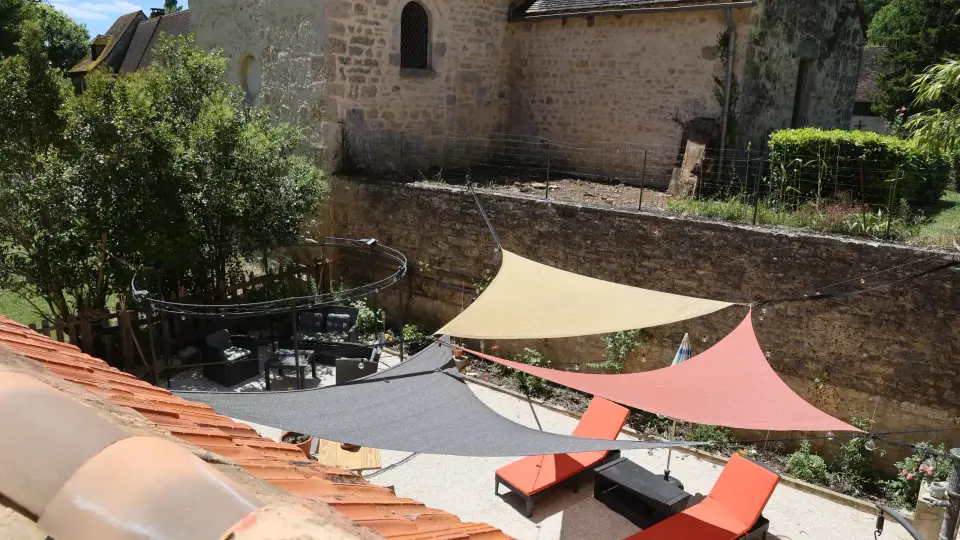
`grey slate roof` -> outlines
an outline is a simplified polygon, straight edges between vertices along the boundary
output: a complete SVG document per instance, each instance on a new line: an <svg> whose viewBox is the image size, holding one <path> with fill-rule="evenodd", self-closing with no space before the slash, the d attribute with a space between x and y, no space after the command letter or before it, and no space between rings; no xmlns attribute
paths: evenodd
<svg viewBox="0 0 960 540"><path fill-rule="evenodd" d="M137 28L120 70L127 74L147 67L152 63L154 56L154 48L161 35L181 36L190 33L190 10L168 14L158 17L154 17L140 23Z"/></svg>
<svg viewBox="0 0 960 540"><path fill-rule="evenodd" d="M877 79L878 74L882 72L882 68L878 61L880 56L886 51L886 47L872 46L865 46L863 52L860 69L856 94L856 102L861 102L868 103L873 101L873 96L878 92Z"/></svg>
<svg viewBox="0 0 960 540"><path fill-rule="evenodd" d="M141 10L118 17L105 34L96 36L93 41L105 44L105 48L95 60L91 58L91 52L88 46L86 56L69 70L71 74L82 75L102 65L106 65L115 71L120 68L121 64L137 25L145 16Z"/></svg>
<svg viewBox="0 0 960 540"><path fill-rule="evenodd" d="M536 0L522 13L528 15L541 15L568 12L611 10L630 8L657 7L689 5L706 5L724 2L729 0Z"/></svg>

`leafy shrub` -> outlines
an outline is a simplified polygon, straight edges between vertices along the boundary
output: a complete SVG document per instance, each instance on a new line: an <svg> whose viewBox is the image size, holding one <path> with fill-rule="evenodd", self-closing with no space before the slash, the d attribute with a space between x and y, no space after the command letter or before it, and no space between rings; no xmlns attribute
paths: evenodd
<svg viewBox="0 0 960 540"><path fill-rule="evenodd" d="M856 496L862 495L872 478L872 460L875 453L883 454L881 450L870 451L865 446L869 439L862 437L853 437L842 444L836 459L831 466L830 485L836 490ZM868 432L872 427L873 421L863 417L855 417L850 421L853 426Z"/></svg>
<svg viewBox="0 0 960 540"><path fill-rule="evenodd" d="M638 348L642 345L640 338L640 330L625 331L617 332L603 336L602 340L605 344L604 357L604 361L599 363L587 363L588 366L595 369L600 369L618 374L623 372L625 361L629 354Z"/></svg>
<svg viewBox="0 0 960 540"><path fill-rule="evenodd" d="M826 463L823 458L811 452L811 442L805 439L798 450L787 457L787 473L801 480L812 483L821 484L825 483L828 478L828 471Z"/></svg>
<svg viewBox="0 0 960 540"><path fill-rule="evenodd" d="M549 383L542 378L530 375L517 370L511 370L511 375L514 379L521 390L529 396L536 397L549 397L552 393L552 389ZM537 367L549 368L552 364L539 351L529 348L525 348L523 352L515 357L515 361L525 364Z"/></svg>
<svg viewBox="0 0 960 540"><path fill-rule="evenodd" d="M640 433L650 433L658 435L670 435L673 421L663 416L638 409L632 409L628 418L628 424L635 430Z"/></svg>
<svg viewBox="0 0 960 540"><path fill-rule="evenodd" d="M381 328L384 313L383 310L374 310L370 308L364 300L358 300L351 305L358 310L357 321L357 331L360 336L368 336L377 335Z"/></svg>
<svg viewBox="0 0 960 540"><path fill-rule="evenodd" d="M420 325L413 323L409 323L403 326L402 332L404 343L409 353L412 354L418 352L427 346L431 342L425 337L425 333L423 329Z"/></svg>
<svg viewBox="0 0 960 540"><path fill-rule="evenodd" d="M799 204L812 200L832 199L845 192L856 202L870 204L888 204L901 198L905 199L911 208L922 208L930 206L941 199L951 179L950 162L945 156L937 152L925 150L912 141L860 131L805 129L776 131L770 137L770 193L774 200Z"/></svg>
<svg viewBox="0 0 960 540"><path fill-rule="evenodd" d="M736 441L732 433L728 429L717 426L698 424L688 424L685 430L685 439L692 441L699 441L707 443L706 447L711 450L721 453L729 451Z"/></svg>
<svg viewBox="0 0 960 540"><path fill-rule="evenodd" d="M888 499L893 503L904 508L913 508L916 504L918 497L921 483L925 480L932 482L946 480L952 469L952 460L941 456L934 456L925 450L933 450L940 453L947 452L943 443L935 448L928 442L917 443L915 454L895 463L899 475L894 479L880 482ZM933 462L932 466L923 463L930 457Z"/></svg>

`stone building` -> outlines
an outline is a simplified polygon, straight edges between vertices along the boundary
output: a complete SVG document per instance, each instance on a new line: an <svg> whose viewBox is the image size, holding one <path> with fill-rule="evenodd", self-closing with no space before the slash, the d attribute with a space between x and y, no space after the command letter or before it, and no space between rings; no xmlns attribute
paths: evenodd
<svg viewBox="0 0 960 540"><path fill-rule="evenodd" d="M348 148L361 162L395 165L399 148L428 146L445 132L483 140L495 134L544 138L579 145L631 143L675 153L684 139L684 126L694 119L709 118L716 122L716 142L725 123L731 144L758 143L773 129L810 125L833 128L850 126L863 35L856 0L513 0L279 0L197 0L191 4L194 30L201 46L222 49L231 60L229 79L243 87L251 100L265 104L284 119L301 124L314 148ZM475 153L492 152L490 148L477 147Z"/></svg>

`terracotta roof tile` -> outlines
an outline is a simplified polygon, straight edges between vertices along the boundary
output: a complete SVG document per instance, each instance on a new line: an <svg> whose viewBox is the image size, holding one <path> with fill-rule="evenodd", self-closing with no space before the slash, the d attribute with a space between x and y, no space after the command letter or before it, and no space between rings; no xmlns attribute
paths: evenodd
<svg viewBox="0 0 960 540"><path fill-rule="evenodd" d="M216 413L207 405L188 401L107 365L103 361L85 354L72 345L56 342L0 315L0 343L43 366L47 370L117 404L134 409L150 421L185 441L234 461L254 476L298 496L328 504L355 522L391 539L421 540L498 540L511 538L487 524L463 523L454 515L427 507L417 501L396 496L392 490L369 483L352 471L323 466L306 458L298 447L264 438L248 426Z"/></svg>

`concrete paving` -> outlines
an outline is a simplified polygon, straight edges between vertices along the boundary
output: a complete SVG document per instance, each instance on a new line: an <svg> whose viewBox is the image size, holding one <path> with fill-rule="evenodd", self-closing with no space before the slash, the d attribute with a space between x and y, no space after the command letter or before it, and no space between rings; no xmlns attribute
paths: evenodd
<svg viewBox="0 0 960 540"><path fill-rule="evenodd" d="M395 488L398 495L417 499L432 507L453 513L464 520L488 523L521 540L622 540L640 530L631 523L592 498L592 484L582 485L577 495L562 487L538 501L531 519L523 516L521 499L509 494L494 495L494 470L519 458L468 458L417 454L384 450L381 455L383 470L365 475L371 482ZM779 485L763 513L771 522L768 540L820 539L825 540L867 540L873 538L875 516L784 485ZM471 383L470 389L495 411L521 424L551 432L571 433L576 425L576 420L527 401ZM721 467L685 454L674 452L671 464L671 474L681 480L689 493L707 493L719 477ZM624 451L624 456L652 471L662 471L666 463L666 450ZM910 539L909 535L894 522L888 521L883 535L885 539Z"/></svg>

